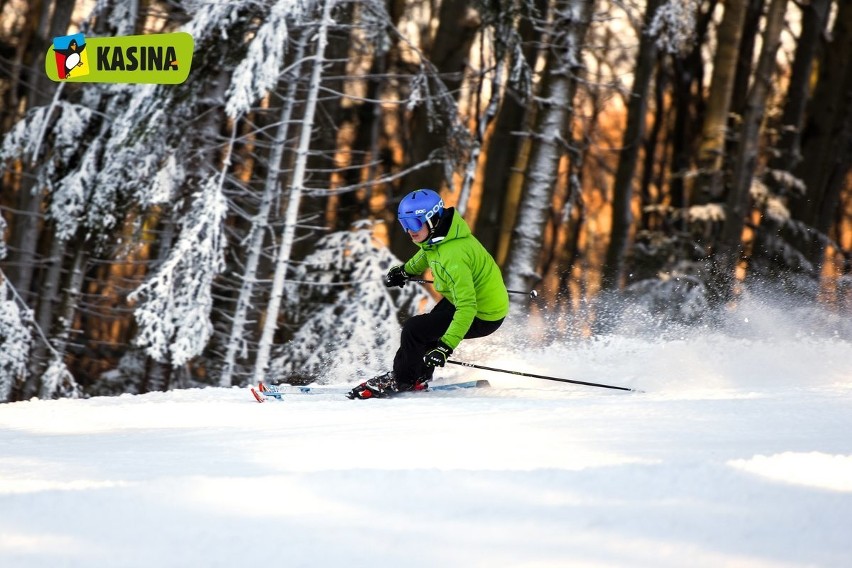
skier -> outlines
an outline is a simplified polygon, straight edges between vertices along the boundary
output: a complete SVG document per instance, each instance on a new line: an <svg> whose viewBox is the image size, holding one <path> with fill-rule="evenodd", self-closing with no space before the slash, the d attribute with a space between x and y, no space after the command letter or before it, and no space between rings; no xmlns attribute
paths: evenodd
<svg viewBox="0 0 852 568"><path fill-rule="evenodd" d="M400 343L393 362L393 370L362 383L349 393L350 398L386 397L400 392L425 389L437 365L443 367L462 339L484 337L496 331L505 319L509 308L508 294L499 268L493 258L473 235L465 220L451 207L446 209L440 196L431 189L418 189L405 196L398 207L398 220L420 250L405 264L391 267L383 281L387 287L403 287L409 278L420 275L431 267L435 288L443 297L429 313L412 317L403 326Z"/></svg>

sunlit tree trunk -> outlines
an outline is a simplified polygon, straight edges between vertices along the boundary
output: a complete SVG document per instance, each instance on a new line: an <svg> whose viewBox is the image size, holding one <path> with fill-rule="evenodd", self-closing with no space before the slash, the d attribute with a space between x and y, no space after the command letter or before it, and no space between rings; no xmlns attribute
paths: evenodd
<svg viewBox="0 0 852 568"><path fill-rule="evenodd" d="M671 153L669 172L669 202L672 209L679 213L684 213L690 202L688 189L692 181L686 177L690 170L694 153L694 142L698 139L701 127L699 117L703 102L701 98L704 82L705 63L702 54L702 47L706 41L715 10L720 0L711 0L701 3L702 8L698 14L696 28L695 41L691 50L683 54L675 54L670 57L672 76L672 94L673 123L667 136L669 148L664 151ZM682 214L680 218L672 219L672 227L680 231L685 228L684 218Z"/></svg>
<svg viewBox="0 0 852 568"><path fill-rule="evenodd" d="M527 169L523 195L514 229L512 243L505 272L507 287L511 289L527 289L539 279L538 268L544 233L558 172L559 162L566 150L573 114L573 98L576 90L578 74L582 69L582 49L594 5L594 0L558 0L554 6L552 33L538 118L533 134L532 148Z"/></svg>
<svg viewBox="0 0 852 568"><path fill-rule="evenodd" d="M705 203L722 197L724 156L729 112L736 74L738 59L738 53L748 0L727 0L724 4L724 15L719 27L717 37L718 45L713 63L713 71L696 162L698 170L691 202Z"/></svg>
<svg viewBox="0 0 852 568"><path fill-rule="evenodd" d="M475 230L477 237L492 254L497 254L500 231L503 226L502 219L515 161L525 140L518 134L529 129L524 126L532 120L527 111L532 109L532 105L526 104L531 94L524 94L515 86L508 84L486 149L483 187L479 214L476 221ZM534 14L527 3L522 2L521 18L518 27L518 33L524 44L522 51L514 51L510 57L509 68L513 69L521 63L515 59L522 56L526 61L522 62L530 68L534 68L538 51L538 40L543 31L535 22L545 19L547 4L544 0L536 0ZM509 234L514 220L512 215L508 230Z"/></svg>
<svg viewBox="0 0 852 568"><path fill-rule="evenodd" d="M809 109L809 117L802 135L803 160L796 172L806 186L806 194L795 201L792 212L795 218L814 228L817 232L812 238L806 254L809 261L816 267L821 266L824 249L824 235L829 232L844 183L850 170L852 122L852 66L848 64L852 57L852 3L844 0L839 3L830 43L825 46L819 67L820 75Z"/></svg>
<svg viewBox="0 0 852 568"><path fill-rule="evenodd" d="M780 138L777 149L778 155L770 161L772 168L793 171L801 161L801 138L807 102L811 91L811 81L816 55L826 28L832 0L814 0L807 4L800 4L802 11L802 30L798 39L781 121Z"/></svg>
<svg viewBox="0 0 852 568"><path fill-rule="evenodd" d="M741 236L747 215L750 209L750 190L757 165L759 138L776 66L776 55L784 25L787 0L772 0L766 18L761 51L753 82L749 91L739 133L736 153L732 158L732 174L726 202L726 215L717 252L713 289L718 291L721 299L728 298L735 268L741 253Z"/></svg>
<svg viewBox="0 0 852 568"><path fill-rule="evenodd" d="M400 59L399 50L399 38L395 33L388 37L375 40L369 74L365 79L365 100L359 103L353 113L352 120L356 135L351 147L352 162L350 166L361 164L362 168L351 167L342 173L346 186L354 186L365 180L372 181L391 165L385 164L380 154L384 149L381 144L382 106L378 101L383 95L386 87L392 80L388 73L391 63ZM370 204L374 189L368 185L363 193L352 191L344 192L336 197L336 208L329 212L333 220L332 225L339 230L348 230L353 222L371 216ZM404 9L399 0L385 0L384 4L392 26L397 28Z"/></svg>
<svg viewBox="0 0 852 568"><path fill-rule="evenodd" d="M656 40L647 33L641 33L641 38L634 76L634 80L627 108L627 121L613 187L612 220L612 229L602 276L602 288L612 290L620 287L624 268L624 261L633 219L631 210L634 180L640 150L645 133L645 125L648 108L649 87L654 73L657 56ZM646 30L663 0L649 0L646 8L644 29Z"/></svg>
<svg viewBox="0 0 852 568"><path fill-rule="evenodd" d="M749 91L753 76L753 70L755 53L762 17L766 7L767 0L748 0L746 8L738 54L737 73L735 78L730 107L731 112L740 115L745 113ZM735 141L727 147L733 151L736 146Z"/></svg>

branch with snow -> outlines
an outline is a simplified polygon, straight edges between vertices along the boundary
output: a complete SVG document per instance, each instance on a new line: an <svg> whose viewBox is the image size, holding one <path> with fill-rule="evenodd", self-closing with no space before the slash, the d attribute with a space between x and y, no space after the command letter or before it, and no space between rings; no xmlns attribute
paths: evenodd
<svg viewBox="0 0 852 568"><path fill-rule="evenodd" d="M278 83L288 37L288 19L300 20L309 10L309 0L279 0L271 9L249 45L247 54L234 71L226 96L225 111L231 119L247 112L255 102L263 96Z"/></svg>
<svg viewBox="0 0 852 568"><path fill-rule="evenodd" d="M13 387L17 383L23 380L26 374L30 351L32 346L32 334L28 324L32 319L32 313L25 308L21 309L17 303L10 285L6 281L5 275L0 271L0 402L8 401ZM2 243L3 226L0 226L0 243Z"/></svg>
<svg viewBox="0 0 852 568"><path fill-rule="evenodd" d="M658 9L646 33L656 39L657 48L672 55L683 55L691 49L695 42L696 36L696 18L700 5L699 0L670 0Z"/></svg>
<svg viewBox="0 0 852 568"><path fill-rule="evenodd" d="M53 105L38 107L30 111L25 118L17 122L3 138L0 144L0 174L6 169L4 165L8 160L19 159L30 161L37 161L42 148L47 147L35 133L43 132L54 137L49 146L54 161L65 164L78 149L82 136L94 113L91 108L59 100ZM54 116L54 110L59 112Z"/></svg>
<svg viewBox="0 0 852 568"><path fill-rule="evenodd" d="M52 359L40 382L41 386L38 398L45 399L70 398L82 398L83 394L82 389L76 381L59 355L55 354Z"/></svg>
<svg viewBox="0 0 852 568"><path fill-rule="evenodd" d="M178 241L154 276L144 283L128 298L132 301L143 300L134 313L140 329L133 343L144 348L151 357L162 362L170 361L173 366L182 365L202 352L213 332L209 318L213 303L211 287L214 278L223 270L225 241L222 226L227 210L226 201L222 193L223 176L218 175L209 179L202 189L194 195L191 210L181 224L183 228Z"/></svg>

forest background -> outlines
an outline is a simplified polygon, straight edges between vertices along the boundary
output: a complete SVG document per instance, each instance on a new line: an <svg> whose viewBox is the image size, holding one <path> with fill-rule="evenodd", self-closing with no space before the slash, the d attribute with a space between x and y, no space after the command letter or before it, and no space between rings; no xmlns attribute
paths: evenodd
<svg viewBox="0 0 852 568"><path fill-rule="evenodd" d="M439 190L500 263L509 289L541 293L534 303L517 294L514 312L560 314L555 340L606 333L626 314L642 310L644 326L707 325L747 290L764 290L820 305L837 317L849 317L852 256L852 3L845 0L372 0L0 1L0 401L129 393L212 384L229 386L269 377L294 382L332 376L335 365L378 365L395 347L400 321L435 301L427 288L411 285L389 292L380 283L385 270L414 250L393 216L398 202L410 190L427 187ZM196 47L189 79L179 86L51 83L43 69L51 38L81 31L88 37L180 31L191 33Z"/></svg>

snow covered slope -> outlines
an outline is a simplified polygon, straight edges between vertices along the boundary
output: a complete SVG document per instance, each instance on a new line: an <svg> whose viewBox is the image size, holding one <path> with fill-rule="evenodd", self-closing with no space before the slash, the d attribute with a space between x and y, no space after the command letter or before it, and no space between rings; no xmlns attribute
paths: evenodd
<svg viewBox="0 0 852 568"><path fill-rule="evenodd" d="M525 352L522 358L477 355L483 364L644 389L644 395L458 369L443 371L447 378L488 378L494 388L406 395L392 400L351 401L340 395L292 395L282 402L255 403L247 389L208 389L82 400L32 401L0 405L0 567L362 566L850 566L852 550L852 343L821 334L751 339L707 332L692 337L646 340L618 336Z"/></svg>

